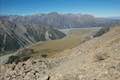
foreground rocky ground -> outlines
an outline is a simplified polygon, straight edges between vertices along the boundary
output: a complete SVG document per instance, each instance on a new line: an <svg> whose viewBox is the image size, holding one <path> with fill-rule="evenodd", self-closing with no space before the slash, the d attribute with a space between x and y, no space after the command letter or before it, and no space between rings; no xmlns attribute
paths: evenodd
<svg viewBox="0 0 120 80"><path fill-rule="evenodd" d="M114 28L113 28L108 32L100 37L94 38L70 50L67 50L61 53L56 55L56 58L50 59L44 58L34 59L30 59L24 62L20 62L16 65L17 64L10 64L0 65L0 80L120 80L120 27L116 27Z"/></svg>

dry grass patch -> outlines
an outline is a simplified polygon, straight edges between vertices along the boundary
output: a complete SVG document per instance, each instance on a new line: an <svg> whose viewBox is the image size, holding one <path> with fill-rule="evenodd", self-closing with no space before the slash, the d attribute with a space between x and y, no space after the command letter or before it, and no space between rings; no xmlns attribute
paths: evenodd
<svg viewBox="0 0 120 80"><path fill-rule="evenodd" d="M67 36L62 39L56 40L47 41L42 43L37 44L33 46L32 45L32 49L37 53L32 55L36 57L37 57L41 55L42 53L42 55L45 54L48 56L46 57L51 57L55 54L65 50L68 49L74 48L75 47L79 45L84 42L86 41L84 40L88 40L91 34L95 33L98 29L72 29L74 30L70 30L67 35Z"/></svg>

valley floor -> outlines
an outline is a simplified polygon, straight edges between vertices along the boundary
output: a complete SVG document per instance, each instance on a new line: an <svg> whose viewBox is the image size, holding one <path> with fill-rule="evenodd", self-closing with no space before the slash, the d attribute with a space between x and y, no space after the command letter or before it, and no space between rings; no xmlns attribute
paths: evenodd
<svg viewBox="0 0 120 80"><path fill-rule="evenodd" d="M62 39L55 40L45 41L47 42L38 43L32 46L32 49L36 52L32 55L35 57L37 57L43 55L47 55L49 57L56 57L56 54L57 56L60 52L71 49L90 39L90 36L94 34L96 34L94 33L100 29L98 28L74 28L70 29L62 29L61 31L65 33L66 33L67 36Z"/></svg>
<svg viewBox="0 0 120 80"><path fill-rule="evenodd" d="M90 39L90 36L94 34L94 33L100 29L100 28L95 27L97 28L92 27L94 28L77 28L63 29L59 30L66 34L66 37L65 37L61 39L54 40L42 41L36 43L30 46L27 47L30 48L34 50L34 53L31 55L35 58L38 58L42 56L43 55L47 55L47 57L51 58L56 57L58 56L60 52L65 51L69 51L69 49L71 49ZM5 52L10 54L2 55L0 57L0 63L5 63L6 60L7 62L8 57L12 55L15 55L16 53L13 54L13 52Z"/></svg>

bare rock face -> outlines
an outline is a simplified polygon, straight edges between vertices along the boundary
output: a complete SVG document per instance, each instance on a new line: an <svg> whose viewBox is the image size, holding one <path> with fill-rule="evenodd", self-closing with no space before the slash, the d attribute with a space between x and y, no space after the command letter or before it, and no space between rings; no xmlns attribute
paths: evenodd
<svg viewBox="0 0 120 80"><path fill-rule="evenodd" d="M21 23L17 23L13 21L11 21L8 19L4 20L3 18L3 21L0 17L0 51L8 51L15 50L21 48L22 48L36 42L41 41L46 41L48 39L52 40L57 39L63 38L65 35L65 34L58 30L51 28L51 27L40 24L38 25L30 23L29 24L25 23L24 24L20 22ZM46 35L46 31L47 33L47 38Z"/></svg>
<svg viewBox="0 0 120 80"><path fill-rule="evenodd" d="M48 80L49 76L48 75L48 65L49 67L48 63L50 63L48 61L43 59L42 61L42 59L40 60L41 59L35 60L29 59L29 60L25 62L21 62L16 65L17 64L12 64L0 65L0 80Z"/></svg>
<svg viewBox="0 0 120 80"><path fill-rule="evenodd" d="M51 79L51 75L49 73L51 72L51 68L52 69L59 66L61 62L62 63L64 62L63 59L54 59L42 58L42 57L38 59L31 58L26 61L20 62L17 63L17 64L13 62L12 64L1 64L0 67L0 80L49 80Z"/></svg>

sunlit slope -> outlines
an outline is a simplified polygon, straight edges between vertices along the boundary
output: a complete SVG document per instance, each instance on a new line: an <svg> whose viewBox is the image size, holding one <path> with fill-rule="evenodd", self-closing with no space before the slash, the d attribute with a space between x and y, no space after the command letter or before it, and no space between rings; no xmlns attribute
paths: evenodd
<svg viewBox="0 0 120 80"><path fill-rule="evenodd" d="M71 56L67 56L69 55L65 56L70 58L67 60L61 65L51 71L52 75L50 80L120 80L120 27L113 27L115 28L111 28L111 30L103 35L99 37L92 39L80 45L79 46L72 49L71 50L69 54L71 54ZM61 54L65 54L64 52Z"/></svg>
<svg viewBox="0 0 120 80"><path fill-rule="evenodd" d="M66 50L59 53L59 54L63 55L62 56L55 58L38 58L30 59L26 61L22 62L20 62L17 64L12 64L0 65L0 70L1 77L0 75L0 80L14 79L15 80L35 80L33 79L40 80L120 80L120 27L113 27L115 28L111 28L109 31L104 34L100 36L87 41L71 49L68 49L68 52L66 53ZM37 46L35 46L32 48L37 51L35 48L36 47L36 48L40 45L38 42ZM36 54L40 55L41 51L40 53L39 49L38 47L38 51ZM51 48L50 46L51 50L53 48L53 44ZM44 44L45 43L41 44L43 46ZM62 44L60 45L65 45L63 44ZM68 55L64 55L64 54L66 54Z"/></svg>
<svg viewBox="0 0 120 80"><path fill-rule="evenodd" d="M68 31L70 32L68 32L66 37L62 39L56 40L47 41L42 43L39 43L33 46L32 48L33 48L35 53L33 54L37 56L42 54L46 54L50 56L54 55L56 53L63 51L63 50L70 49L76 46L89 39L90 38L90 34L91 35L99 29L97 28L88 28L90 29L86 28L80 28L76 29L72 29Z"/></svg>

